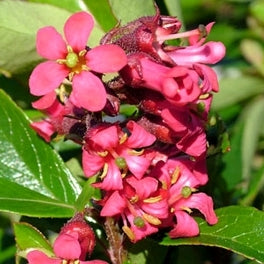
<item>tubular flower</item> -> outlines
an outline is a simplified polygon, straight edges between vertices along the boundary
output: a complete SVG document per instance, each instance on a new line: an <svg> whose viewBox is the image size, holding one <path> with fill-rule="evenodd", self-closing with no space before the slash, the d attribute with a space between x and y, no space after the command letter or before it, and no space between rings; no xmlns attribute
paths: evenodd
<svg viewBox="0 0 264 264"><path fill-rule="evenodd" d="M125 82L135 88L148 88L159 92L170 102L176 105L184 105L191 102L195 101L200 96L202 91L198 85L198 76L195 72L190 70L185 67L177 66L171 68L164 65L158 63L140 54L130 55L128 65L123 68L120 73ZM140 69L134 67L134 63L140 64Z"/></svg>
<svg viewBox="0 0 264 264"><path fill-rule="evenodd" d="M164 165L162 169L163 173L159 179L163 184L164 189L168 191L168 205L170 209L171 216L175 215L177 222L173 224L173 217L171 217L171 221L166 220L168 225L174 228L168 233L172 238L181 237L191 237L199 234L198 224L196 222L191 216L192 209L196 209L202 213L208 223L212 225L217 223L217 218L213 209L213 199L204 193L197 193L197 188L201 185L196 173L196 176L188 167L189 161L183 158L181 159L169 159Z"/></svg>
<svg viewBox="0 0 264 264"><path fill-rule="evenodd" d="M168 218L168 207L166 199L163 199L162 195L159 191L159 183L157 179L148 176L138 179L133 176L129 176L124 179L124 189L107 194L109 195L104 199L103 208L101 212L101 216L121 216L123 222L123 226L122 228L133 243L149 235L157 232L162 219Z"/></svg>
<svg viewBox="0 0 264 264"><path fill-rule="evenodd" d="M94 186L107 190L117 190L123 188L122 179L126 174L128 170L139 179L141 178L151 163L151 153L149 153L143 149L138 151L139 149L152 145L156 139L153 135L144 130L143 128L133 121L129 121L127 124L127 128L131 134L129 137L116 125L107 126L91 129L86 136L83 151L82 161L85 174L88 177L93 176L102 169L104 169L100 177L103 181L94 185Z"/></svg>
<svg viewBox="0 0 264 264"><path fill-rule="evenodd" d="M66 77L72 82L72 91L70 95L70 99L76 106L85 108L90 111L100 111L106 105L106 92L103 84L99 77L102 73L109 72L115 72L119 70L126 64L127 60L125 53L122 49L115 45L103 45L90 49L86 48L87 40L94 25L93 19L91 15L85 12L79 12L72 15L66 22L64 26L64 34L66 42L54 27L48 26L40 29L37 33L37 38L36 42L37 52L48 61L39 64L33 71L30 77L29 82L30 91L33 95L42 96L47 94L58 88Z"/></svg>

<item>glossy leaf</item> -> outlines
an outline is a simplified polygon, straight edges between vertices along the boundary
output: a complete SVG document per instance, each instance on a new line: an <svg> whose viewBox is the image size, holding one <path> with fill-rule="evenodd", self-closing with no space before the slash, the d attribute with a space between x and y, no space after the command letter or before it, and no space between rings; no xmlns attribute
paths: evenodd
<svg viewBox="0 0 264 264"><path fill-rule="evenodd" d="M155 14L155 9L152 0L144 0L144 4L143 5L142 0L132 0L134 1L128 0L109 0L113 13L118 20L123 25L137 18L142 16L146 16Z"/></svg>
<svg viewBox="0 0 264 264"><path fill-rule="evenodd" d="M51 25L55 27L61 32L65 21L69 17L71 13L65 10L52 6L33 3L27 3L23 1L16 1L6 0L4 1L0 1L0 40L1 38L0 47L0 68L12 73L17 73L23 71L40 60L40 58L37 54L35 48L35 37L38 29L44 26Z"/></svg>
<svg viewBox="0 0 264 264"><path fill-rule="evenodd" d="M80 192L80 187L77 181L71 174L57 153L37 135L29 126L29 121L18 107L12 101L8 96L1 91L0 94L0 158L0 210L4 211L17 213L30 216L47 217L65 217L72 216L75 208L73 206L77 197Z"/></svg>
<svg viewBox="0 0 264 264"><path fill-rule="evenodd" d="M18 247L20 250L24 250L30 248L40 248L52 252L52 247L49 242L44 236L41 232L31 225L27 223L23 223L22 222L18 223L14 223L13 227L16 238L16 242Z"/></svg>
<svg viewBox="0 0 264 264"><path fill-rule="evenodd" d="M264 242L263 238L264 222L264 213L252 207L232 206L216 210L219 222L213 226L209 226L204 220L198 219L200 231L200 235L192 238L186 238L172 239L168 237L164 238L161 244L169 246L190 245L195 245L214 246L227 249L251 259L255 259L258 263L264 263Z"/></svg>

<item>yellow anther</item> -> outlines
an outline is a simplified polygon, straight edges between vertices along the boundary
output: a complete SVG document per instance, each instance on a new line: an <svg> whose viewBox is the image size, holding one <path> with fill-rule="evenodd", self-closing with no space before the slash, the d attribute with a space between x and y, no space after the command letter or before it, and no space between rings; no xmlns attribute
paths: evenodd
<svg viewBox="0 0 264 264"><path fill-rule="evenodd" d="M126 178L125 177L128 171L128 168L127 167L123 169L121 175L122 178Z"/></svg>
<svg viewBox="0 0 264 264"><path fill-rule="evenodd" d="M162 189L167 190L168 188L167 183L165 181L161 181L162 187Z"/></svg>
<svg viewBox="0 0 264 264"><path fill-rule="evenodd" d="M59 64L64 64L68 61L65 59L58 59L55 61Z"/></svg>
<svg viewBox="0 0 264 264"><path fill-rule="evenodd" d="M130 202L133 204L137 202L138 202L139 198L138 195L136 195L130 198Z"/></svg>
<svg viewBox="0 0 264 264"><path fill-rule="evenodd" d="M200 94L199 99L206 99L211 95L208 93L206 93L201 95Z"/></svg>
<svg viewBox="0 0 264 264"><path fill-rule="evenodd" d="M108 151L103 151L101 152L97 152L97 154L101 157L106 157L108 155Z"/></svg>
<svg viewBox="0 0 264 264"><path fill-rule="evenodd" d="M131 241L134 241L135 239L135 235L131 229L132 228L130 228L127 226L123 226L122 229L127 236L128 236Z"/></svg>
<svg viewBox="0 0 264 264"><path fill-rule="evenodd" d="M143 154L144 153L144 149L138 151L134 150L129 150L128 153L135 156L139 156Z"/></svg>
<svg viewBox="0 0 264 264"><path fill-rule="evenodd" d="M180 168L178 165L173 172L171 178L171 184L172 184L176 183L180 175Z"/></svg>
<svg viewBox="0 0 264 264"><path fill-rule="evenodd" d="M68 76L68 77L71 82L75 73L74 72L70 72Z"/></svg>
<svg viewBox="0 0 264 264"><path fill-rule="evenodd" d="M147 199L142 200L146 203L153 203L161 201L162 199L161 195L154 197L147 198L149 199Z"/></svg>
<svg viewBox="0 0 264 264"><path fill-rule="evenodd" d="M119 144L123 144L127 139L128 137L127 133L124 133L120 139L119 140Z"/></svg>
<svg viewBox="0 0 264 264"><path fill-rule="evenodd" d="M143 217L148 223L155 225L160 225L161 223L161 221L156 217L145 213L144 212Z"/></svg>
<svg viewBox="0 0 264 264"><path fill-rule="evenodd" d="M87 52L85 49L83 50L81 50L78 55L81 57L83 57Z"/></svg>
<svg viewBox="0 0 264 264"><path fill-rule="evenodd" d="M67 45L67 49L68 53L73 52L73 50L71 46L69 45Z"/></svg>
<svg viewBox="0 0 264 264"><path fill-rule="evenodd" d="M181 207L181 209L189 213L190 215L192 212L192 210L188 207Z"/></svg>
<svg viewBox="0 0 264 264"><path fill-rule="evenodd" d="M107 163L104 164L102 175L101 173L100 178L102 179L106 176L108 171L108 167L109 167Z"/></svg>

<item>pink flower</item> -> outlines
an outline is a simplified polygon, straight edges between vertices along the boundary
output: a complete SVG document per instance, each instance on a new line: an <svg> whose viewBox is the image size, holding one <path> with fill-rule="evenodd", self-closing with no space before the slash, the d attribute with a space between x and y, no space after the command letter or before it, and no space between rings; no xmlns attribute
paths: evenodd
<svg viewBox="0 0 264 264"><path fill-rule="evenodd" d="M57 32L55 28L50 26L42 28L38 31L36 45L38 53L49 61L39 64L33 71L29 80L30 92L34 95L40 96L48 94L58 88L67 76L72 83L72 91L70 95L70 99L76 106L85 108L90 111L99 111L105 106L106 100L106 92L103 84L98 76L105 72L115 72L119 70L125 65L127 61L125 53L120 47L111 44L98 46L92 49L86 50L87 40L94 25L93 19L91 15L85 12L79 12L72 15L66 22L64 28L65 42L61 35Z"/></svg>
<svg viewBox="0 0 264 264"><path fill-rule="evenodd" d="M123 68L120 73L125 82L135 88L148 88L156 91L160 93L171 103L177 105L184 105L191 102L197 100L200 95L202 91L198 84L199 82L199 77L196 72L187 68L188 67L175 66L171 68L153 61L146 56L142 56L141 54L137 54L129 56L129 64Z"/></svg>
<svg viewBox="0 0 264 264"><path fill-rule="evenodd" d="M38 100L32 103L35 108L40 110L49 116L40 121L32 122L31 127L43 138L48 142L51 141L53 135L65 135L70 138L74 134L73 140L77 141L79 137L83 136L86 125L80 120L84 120L86 116L90 115L82 108L78 108L71 103L70 100L65 100L63 105L56 97L56 93L53 91L43 96Z"/></svg>
<svg viewBox="0 0 264 264"><path fill-rule="evenodd" d="M51 257L39 250L35 250L31 251L27 254L27 259L29 263L30 264L41 264L39 263L52 264L71 263L75 263L86 264L107 264L107 262L100 260L82 261L84 260L80 259L81 253L81 247L79 242L77 233L73 233L69 234L62 234L58 236L54 243L54 250L55 256Z"/></svg>
<svg viewBox="0 0 264 264"><path fill-rule="evenodd" d="M123 230L128 236L133 243L151 234L156 233L161 222L161 219L165 219L168 215L168 209L167 200L163 198L161 193L159 193L159 181L153 177L146 176L141 179L131 176L129 176L124 179L124 186L123 190L115 191L108 194L103 203L103 208L101 212L101 216L121 216L123 221Z"/></svg>
<svg viewBox="0 0 264 264"><path fill-rule="evenodd" d="M196 209L203 214L207 222L211 225L216 224L218 220L213 209L213 199L204 193L196 193L197 189L201 184L198 178L197 179L198 174L195 175L189 168L189 161L185 158L180 159L170 159L163 165L162 170L163 172L159 179L159 180L163 182L165 187L168 191L168 204L171 214L177 218L176 223L173 223L173 218L165 224L170 226L173 225L173 229L168 233L172 238L181 237L191 237L199 234L199 229L198 225L191 215L192 209Z"/></svg>
<svg viewBox="0 0 264 264"><path fill-rule="evenodd" d="M104 180L100 183L95 184L95 186L106 190L117 190L123 188L122 179L126 174L128 170L139 179L141 178L151 163L151 159L148 155L148 152L144 153L144 149L141 151L137 151L138 148L143 148L152 144L153 144L156 138L133 121L129 121L126 126L131 133L129 137L116 125L98 127L90 130L86 136L86 142L84 146L82 159L85 176L90 177L94 175L102 169L104 170L100 177Z"/></svg>

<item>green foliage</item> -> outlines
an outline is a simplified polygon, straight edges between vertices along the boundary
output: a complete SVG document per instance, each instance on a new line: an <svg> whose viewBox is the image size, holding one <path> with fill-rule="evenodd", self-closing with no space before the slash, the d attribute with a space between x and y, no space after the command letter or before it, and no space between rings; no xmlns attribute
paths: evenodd
<svg viewBox="0 0 264 264"><path fill-rule="evenodd" d="M0 209L4 211L22 214L23 215L43 217L62 217L71 216L74 211L74 204L77 197L80 192L80 187L77 181L71 174L57 153L33 132L29 125L29 122L21 111L11 100L8 96L1 91L0 96L1 105L0 106L0 142L1 146L0 153L0 186L1 190L0 197Z"/></svg>
<svg viewBox="0 0 264 264"><path fill-rule="evenodd" d="M263 212L251 207L231 206L216 210L219 223L213 226L209 226L204 220L199 220L200 235L196 237L190 238L171 239L168 237L164 238L161 243L163 245L204 245L221 247L241 254L248 258L253 259L260 263L264 263L264 242L263 240L264 216Z"/></svg>

